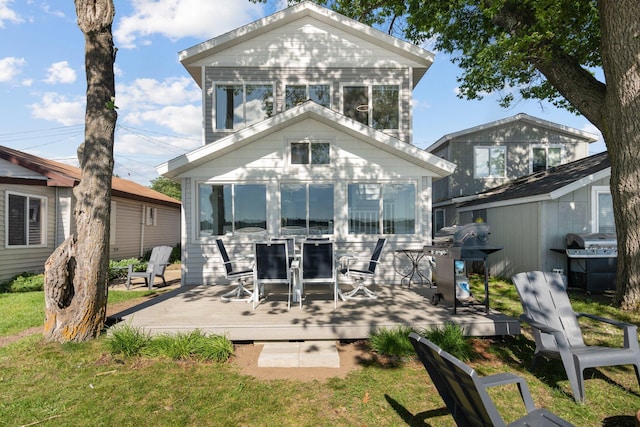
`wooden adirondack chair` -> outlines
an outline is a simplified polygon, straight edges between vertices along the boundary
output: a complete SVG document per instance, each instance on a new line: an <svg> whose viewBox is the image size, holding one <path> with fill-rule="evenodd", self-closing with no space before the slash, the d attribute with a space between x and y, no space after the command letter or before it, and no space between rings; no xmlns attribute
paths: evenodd
<svg viewBox="0 0 640 427"><path fill-rule="evenodd" d="M562 361L572 389L575 401L583 402L585 397L583 378L583 371L588 368L625 365L630 364L634 366L637 379L640 384L640 351L637 335L637 326L585 313L574 312L567 294L567 277L561 274L548 272L535 271L516 274L512 279L519 295L524 313L519 318L531 326L536 345L531 370L540 356L558 359ZM585 345L578 318L585 317L612 325L622 330L624 335L624 344L622 348Z"/></svg>
<svg viewBox="0 0 640 427"><path fill-rule="evenodd" d="M153 287L156 277L160 277L165 287L167 284L164 275L166 267L169 263L169 259L173 248L169 246L159 246L153 248L149 261L145 272L137 272L133 271L133 266L132 264L128 266L128 272L126 286L128 290L130 287L132 278L143 278L150 291Z"/></svg>
<svg viewBox="0 0 640 427"><path fill-rule="evenodd" d="M547 410L542 408L536 408L524 378L510 373L497 374L483 377L479 377L473 369L425 338L415 333L410 333L409 338L417 354L458 426L489 427L498 427L507 426L487 392L488 387L510 384L516 384L525 407L527 415L507 425L510 426L571 426L573 425Z"/></svg>

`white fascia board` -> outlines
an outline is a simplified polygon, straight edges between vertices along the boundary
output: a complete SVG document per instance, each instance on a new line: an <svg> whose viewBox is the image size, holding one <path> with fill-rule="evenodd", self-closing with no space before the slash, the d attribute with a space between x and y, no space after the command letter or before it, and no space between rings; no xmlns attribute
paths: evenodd
<svg viewBox="0 0 640 427"><path fill-rule="evenodd" d="M590 175L573 182L569 184L550 193L550 197L553 199L559 198L576 190L591 184L596 181L611 176L611 167L609 167Z"/></svg>

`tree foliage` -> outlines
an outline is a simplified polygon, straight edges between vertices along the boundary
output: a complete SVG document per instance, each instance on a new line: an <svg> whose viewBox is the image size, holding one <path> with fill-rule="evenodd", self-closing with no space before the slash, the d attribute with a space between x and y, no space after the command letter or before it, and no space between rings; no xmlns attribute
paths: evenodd
<svg viewBox="0 0 640 427"><path fill-rule="evenodd" d="M173 198L177 200L181 200L181 185L177 182L165 177L161 176L157 178L152 180L150 188L161 193Z"/></svg>

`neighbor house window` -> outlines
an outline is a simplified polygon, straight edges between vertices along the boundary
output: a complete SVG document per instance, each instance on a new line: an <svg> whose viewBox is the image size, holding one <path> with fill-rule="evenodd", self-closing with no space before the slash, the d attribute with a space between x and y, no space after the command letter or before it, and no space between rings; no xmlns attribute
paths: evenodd
<svg viewBox="0 0 640 427"><path fill-rule="evenodd" d="M531 152L531 172L536 173L561 164L562 156L562 148L558 146L541 146L539 147L532 147Z"/></svg>
<svg viewBox="0 0 640 427"><path fill-rule="evenodd" d="M348 184L348 226L350 234L415 234L416 218L415 205L416 193L415 184Z"/></svg>
<svg viewBox="0 0 640 427"><path fill-rule="evenodd" d="M244 128L252 124L270 117L273 115L273 86L266 84L221 84L215 86L215 105L216 129L231 129L235 130Z"/></svg>
<svg viewBox="0 0 640 427"><path fill-rule="evenodd" d="M399 129L399 85L374 85L370 86L350 85L342 87L343 103L343 113L344 115L376 129Z"/></svg>
<svg viewBox="0 0 640 427"><path fill-rule="evenodd" d="M6 223L8 226L6 234L6 242L7 246L38 246L46 244L46 198L37 196L25 195L7 192L6 205Z"/></svg>
<svg viewBox="0 0 640 427"><path fill-rule="evenodd" d="M325 165L330 163L330 142L326 141L297 141L290 143L290 163L293 165Z"/></svg>
<svg viewBox="0 0 640 427"><path fill-rule="evenodd" d="M592 189L592 214L593 232L598 233L615 233L616 231L614 216L612 197L610 192L610 188L605 186L594 186Z"/></svg>
<svg viewBox="0 0 640 427"><path fill-rule="evenodd" d="M199 233L201 237L221 235L228 233L257 232L266 230L266 186L261 184L200 184L198 188L199 212L198 222L199 226Z"/></svg>
<svg viewBox="0 0 640 427"><path fill-rule="evenodd" d="M289 109L308 100L313 101L325 107L330 108L330 100L331 96L330 89L330 85L326 84L320 84L314 85L311 84L307 85L287 85L285 88L285 108Z"/></svg>
<svg viewBox="0 0 640 427"><path fill-rule="evenodd" d="M433 226L433 234L435 237L435 233L436 233L445 226L445 209L435 209L434 211Z"/></svg>
<svg viewBox="0 0 640 427"><path fill-rule="evenodd" d="M493 146L489 147L485 146L478 146L474 148L474 174L475 178L504 178L506 174L506 146Z"/></svg>
<svg viewBox="0 0 640 427"><path fill-rule="evenodd" d="M333 234L334 216L334 184L282 184L280 188L281 192L281 232L286 235L316 235Z"/></svg>

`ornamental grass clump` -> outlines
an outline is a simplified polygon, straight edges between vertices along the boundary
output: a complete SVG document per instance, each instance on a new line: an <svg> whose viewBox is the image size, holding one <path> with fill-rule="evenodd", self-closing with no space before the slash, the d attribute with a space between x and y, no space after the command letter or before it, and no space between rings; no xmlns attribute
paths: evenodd
<svg viewBox="0 0 640 427"><path fill-rule="evenodd" d="M111 332L106 340L106 344L112 354L122 354L128 357L138 356L142 355L151 340L150 335L138 328L133 327L130 323L120 323L111 328Z"/></svg>
<svg viewBox="0 0 640 427"><path fill-rule="evenodd" d="M423 335L427 340L431 341L447 352L464 362L471 360L474 355L474 350L469 340L466 336L465 331L462 327L454 323L447 323L443 326L424 330Z"/></svg>
<svg viewBox="0 0 640 427"><path fill-rule="evenodd" d="M409 326L400 326L391 329L383 328L371 334L369 340L369 345L371 349L380 354L389 356L400 357L407 357L415 355L414 349L408 337L409 334L415 330Z"/></svg>

